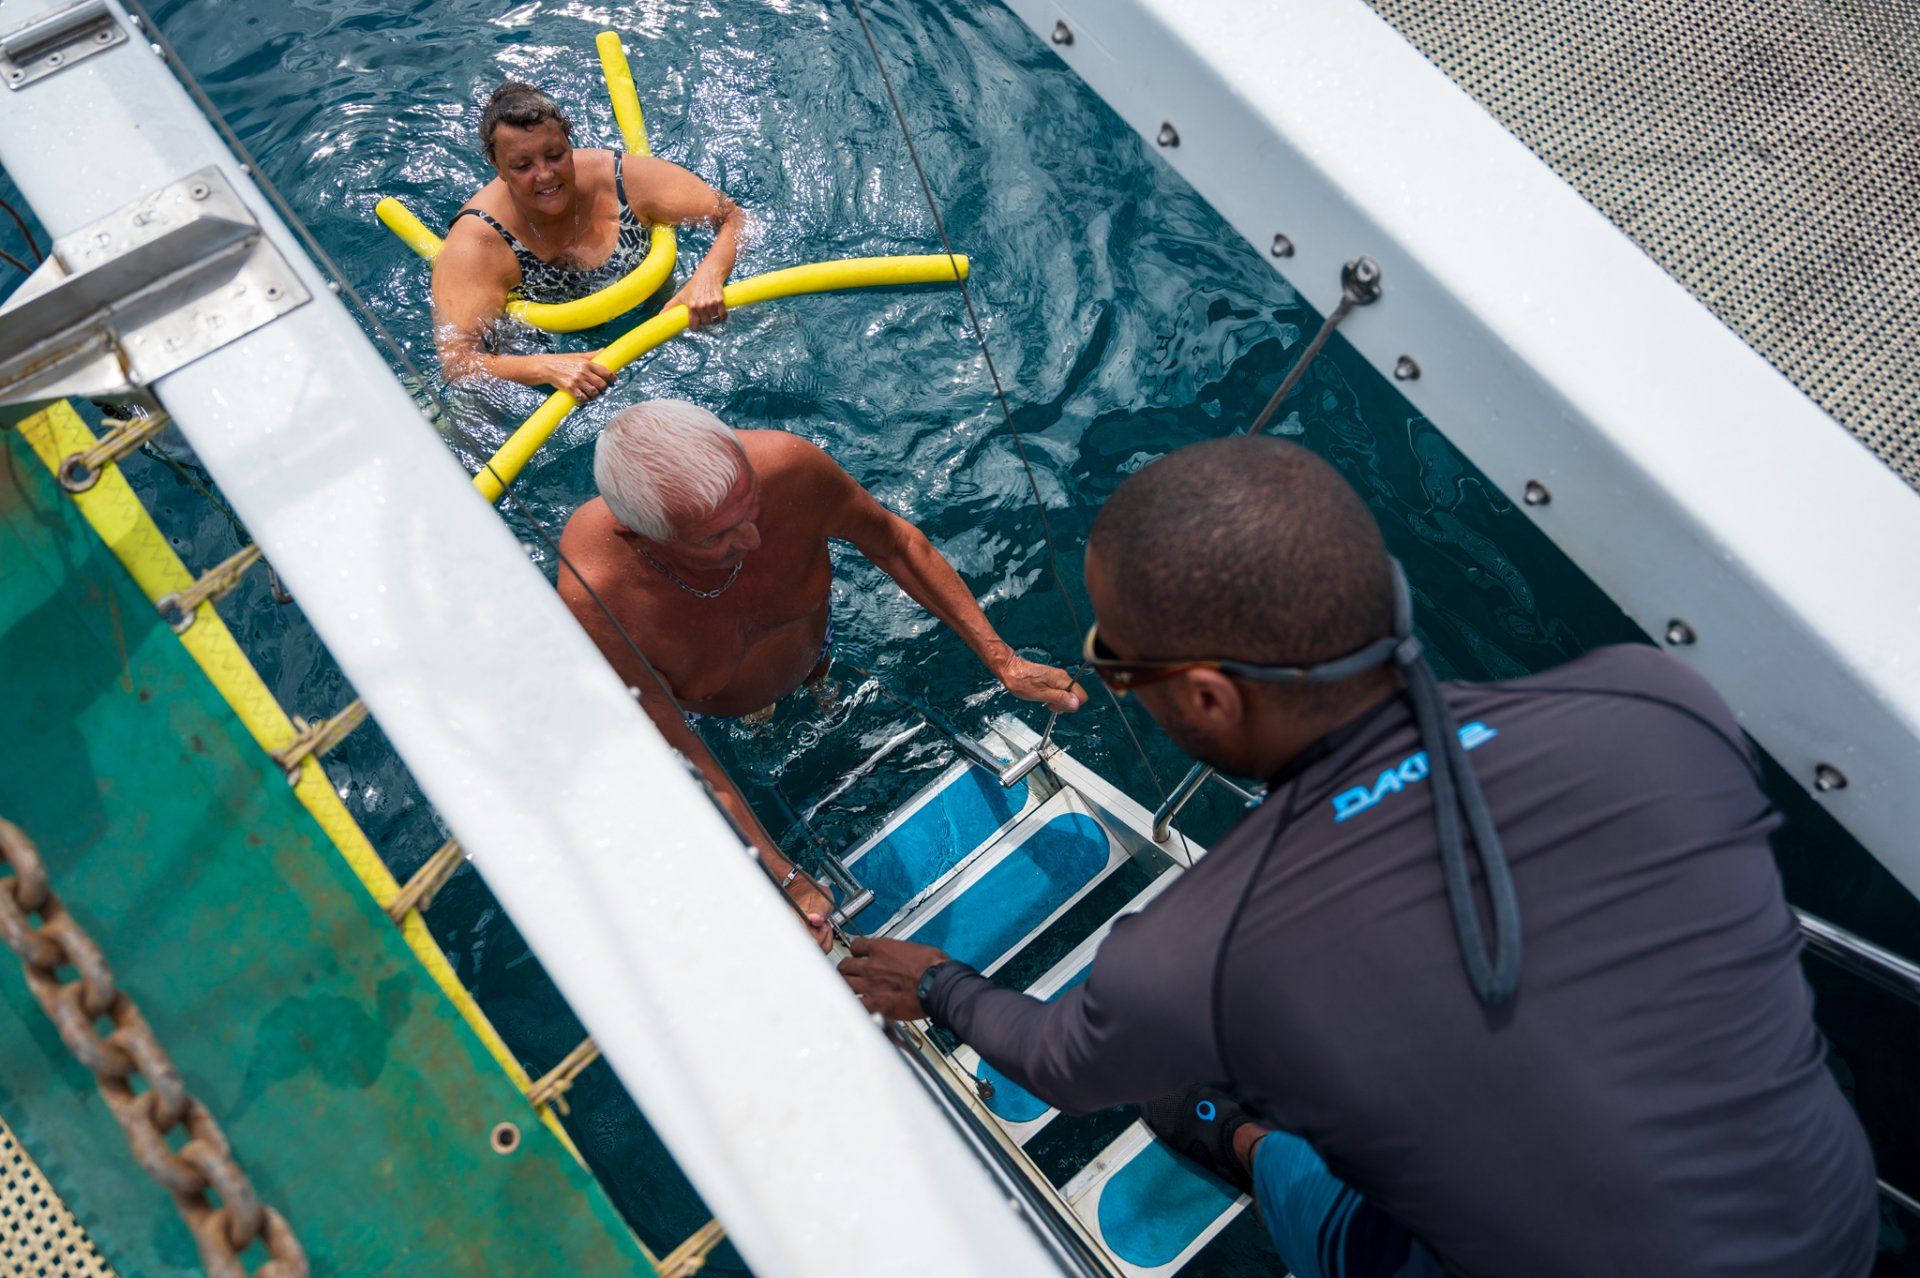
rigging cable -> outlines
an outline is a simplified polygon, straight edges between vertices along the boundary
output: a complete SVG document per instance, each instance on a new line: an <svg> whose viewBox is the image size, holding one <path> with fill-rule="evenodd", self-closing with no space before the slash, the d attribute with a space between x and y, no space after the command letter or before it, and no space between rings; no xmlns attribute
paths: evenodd
<svg viewBox="0 0 1920 1278"><path fill-rule="evenodd" d="M934 193L905 118L903 108L860 0L849 0L884 86L886 94L945 253L954 262L957 282L970 327L986 367L1007 428L1031 490L1037 510L1048 566L1076 637L1085 632L1062 571L1043 496L1023 438L1016 425L1001 380L987 342L965 278L958 272L957 257ZM1097 678L1163 802L1169 794L1135 729L1111 688Z"/></svg>
<svg viewBox="0 0 1920 1278"><path fill-rule="evenodd" d="M45 260L25 220L12 203L0 197L0 207L14 222L36 264ZM32 276L35 268L28 266L23 260L0 248L0 258L21 271L23 275Z"/></svg>
<svg viewBox="0 0 1920 1278"><path fill-rule="evenodd" d="M24 218L10 201L0 198L0 210L4 210L18 228L36 264L44 262L44 255L39 248ZM9 256L10 260L19 261Z"/></svg>
<svg viewBox="0 0 1920 1278"><path fill-rule="evenodd" d="M1380 270L1370 257L1359 257L1343 268L1341 300L1327 315L1314 336L1248 430L1248 436L1260 436L1278 408L1299 382L1334 332L1354 308L1371 304L1381 295Z"/></svg>

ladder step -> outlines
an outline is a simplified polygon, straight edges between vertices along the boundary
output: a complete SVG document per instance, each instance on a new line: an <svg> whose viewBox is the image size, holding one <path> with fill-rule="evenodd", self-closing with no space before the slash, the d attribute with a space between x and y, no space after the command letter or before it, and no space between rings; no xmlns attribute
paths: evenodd
<svg viewBox="0 0 1920 1278"><path fill-rule="evenodd" d="M958 1067L972 1074L985 1104L1013 1140L1022 1146L1059 1112L986 1063L970 1048L962 1046L953 1056ZM1146 887L1024 992L1050 1003L1085 981L1097 951L1117 919L1142 909L1178 877L1177 873L1164 873Z"/></svg>
<svg viewBox="0 0 1920 1278"><path fill-rule="evenodd" d="M860 930L884 932L906 906L973 853L1009 829L1029 806L1032 797L1026 780L1005 788L982 768L965 762L955 765L913 799L873 836L846 856L845 862L864 886L875 892L874 902L859 916L866 924Z"/></svg>
<svg viewBox="0 0 1920 1278"><path fill-rule="evenodd" d="M933 945L1004 984L1050 1002L1085 982L1097 951L1118 918L1141 909L1176 880L1186 861L1145 846L1151 815L1057 748L1033 784L1002 792L990 774L961 764L944 773L847 860L881 900L868 917L885 920L873 932ZM1249 1199L1160 1146L1131 1109L1117 1108L1070 1119L982 1061L975 1052L943 1031L931 1031L922 1045L945 1084L966 1098L979 1122L997 1124L1016 1166L1059 1214L1071 1217L1098 1255L1098 1268L1113 1278L1172 1278L1239 1218ZM1014 721L996 728L1016 754L1039 738ZM1250 1218L1235 1233L1261 1232Z"/></svg>
<svg viewBox="0 0 1920 1278"><path fill-rule="evenodd" d="M984 1102L989 1110L1010 1133L1017 1144L1022 1144L1058 1112L967 1049L966 1055L973 1056L972 1071L977 1082L987 1085L982 1090ZM1090 962L1083 965L1057 989L1047 994L1034 994L1050 1002L1082 983L1090 970Z"/></svg>
<svg viewBox="0 0 1920 1278"><path fill-rule="evenodd" d="M1136 1122L1065 1187L1064 1196L1081 1222L1096 1233L1130 1278L1162 1278L1175 1272L1228 1225L1250 1200L1231 1186L1178 1157L1155 1139L1144 1125Z"/></svg>
<svg viewBox="0 0 1920 1278"><path fill-rule="evenodd" d="M1017 828L942 886L908 917L898 935L934 946L986 975L1129 858L1078 796L1064 790L1048 800Z"/></svg>

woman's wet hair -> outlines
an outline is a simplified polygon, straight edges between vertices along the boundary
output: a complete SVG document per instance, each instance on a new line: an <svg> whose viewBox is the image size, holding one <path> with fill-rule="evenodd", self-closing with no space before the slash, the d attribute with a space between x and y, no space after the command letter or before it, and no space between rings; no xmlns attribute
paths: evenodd
<svg viewBox="0 0 1920 1278"><path fill-rule="evenodd" d="M505 124L524 129L532 128L548 120L557 121L570 140L571 134L571 121L548 95L528 84L516 81L506 81L493 91L484 109L479 130L486 156L490 164L494 159L494 135L499 125Z"/></svg>

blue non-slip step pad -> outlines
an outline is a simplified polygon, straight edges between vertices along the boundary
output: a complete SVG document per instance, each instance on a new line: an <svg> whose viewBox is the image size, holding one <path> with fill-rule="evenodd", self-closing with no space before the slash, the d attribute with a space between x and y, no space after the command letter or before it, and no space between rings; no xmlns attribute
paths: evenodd
<svg viewBox="0 0 1920 1278"><path fill-rule="evenodd" d="M1205 1233L1240 1197L1237 1190L1171 1152L1156 1140L1147 1145L1107 1180L1101 1190L1096 1213L1099 1233L1117 1257L1142 1269L1154 1269L1172 1262Z"/></svg>
<svg viewBox="0 0 1920 1278"><path fill-rule="evenodd" d="M990 1111L1004 1122L1013 1123L1032 1122L1048 1112L1051 1106L1033 1095L985 1061L981 1059L975 1067L975 1077L990 1084L992 1092L985 1102ZM1052 1002L1084 982L1091 968L1090 962L1070 978L1045 1001Z"/></svg>
<svg viewBox="0 0 1920 1278"><path fill-rule="evenodd" d="M857 925L867 930L879 928L1025 808L1030 794L1025 780L1004 788L983 769L971 766L953 776L913 814L849 865L861 883L875 893L875 900L860 916Z"/></svg>
<svg viewBox="0 0 1920 1278"><path fill-rule="evenodd" d="M1049 820L911 935L915 941L937 947L954 958L984 971L1110 866L1113 851L1106 832L1091 815L1070 810Z"/></svg>

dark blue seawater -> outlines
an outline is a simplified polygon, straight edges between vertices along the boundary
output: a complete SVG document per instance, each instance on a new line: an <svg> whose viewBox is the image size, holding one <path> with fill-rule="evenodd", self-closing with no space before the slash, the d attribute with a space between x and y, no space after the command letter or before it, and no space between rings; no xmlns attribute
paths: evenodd
<svg viewBox="0 0 1920 1278"><path fill-rule="evenodd" d="M167 0L154 13L190 70L398 344L393 366L434 371L425 269L371 215L379 197L394 194L438 228L488 176L474 134L480 100L507 76L542 85L573 115L580 145L615 143L592 40L606 26L624 33L655 150L731 193L757 218L737 276L830 257L935 251L939 241L859 28L845 4L790 0L618 5L569 0ZM1177 446L1245 428L1320 317L1009 14L993 4L873 0L868 8L957 249L972 256L974 296L1053 526L1066 595L1085 623L1079 551L1094 511L1125 475ZM1079 641L1049 563L1033 496L954 292L932 288L796 299L739 312L722 327L672 342L621 376L612 395L572 416L515 491L551 533L591 493L591 440L609 412L640 397L674 396L705 404L733 424L795 430L824 447L882 500L921 526L962 571L1009 642L1065 660ZM1446 676L1493 680L1551 666L1595 645L1645 638L1424 418L1337 337L1279 414L1280 429L1333 460L1364 494L1415 583L1424 635ZM838 701L791 697L765 726L711 731L776 834L802 809L819 835L842 846L869 830L951 757L925 732L849 788L846 777L915 722L856 667L974 727L1008 708L969 653L855 553L837 553ZM439 898L429 922L497 1027L536 1075L574 1046L581 1030L477 876L463 873ZM1809 962L1840 1076L1867 1115L1888 1181L1920 1189L1920 1116L1908 1095L1916 1014L1816 961ZM642 1238L665 1251L708 1215L602 1065L576 1086L569 1126ZM1781 859L1795 901L1899 949L1918 933L1915 902L1783 777ZM386 861L405 876L443 839L442 828L375 726L332 755L328 766ZM320 715L351 693L299 614L252 580L222 609L289 710ZM190 565L209 566L240 544L219 500L177 440L134 465L136 481ZM1187 764L1142 717L1143 759L1109 702L1060 723L1060 741L1150 807ZM500 387L444 394L443 430L471 468L541 401L544 391ZM1240 1228L1205 1273L1260 1273L1271 1260L1257 1227ZM1211 796L1190 807L1184 826L1203 841L1224 831L1236 812ZM1905 1272L1912 1221L1888 1215L1882 1271ZM508 514L551 575L554 564L521 513ZM625 323L560 343L585 350L624 330ZM708 237L682 233L682 279ZM740 1268L723 1249L714 1272Z"/></svg>

